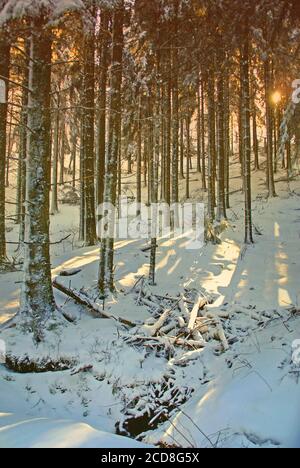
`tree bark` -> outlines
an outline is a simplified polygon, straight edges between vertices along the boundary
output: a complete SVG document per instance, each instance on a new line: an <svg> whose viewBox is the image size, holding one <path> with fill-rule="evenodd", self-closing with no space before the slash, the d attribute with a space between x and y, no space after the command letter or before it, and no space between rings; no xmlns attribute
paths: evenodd
<svg viewBox="0 0 300 468"><path fill-rule="evenodd" d="M21 302L21 311L22 321L33 334L34 339L37 343L42 340L46 321L54 318L55 306L51 280L51 271L49 245L50 241L49 230L49 197L51 174L50 133L51 129L50 108L51 78L51 38L46 28L47 18L42 15L32 20L31 51L29 88L33 91L29 93L28 118L28 144L27 167L26 196L26 225L25 244L24 281Z"/></svg>
<svg viewBox="0 0 300 468"><path fill-rule="evenodd" d="M51 201L51 215L54 215L58 213L58 170L59 148L59 135L60 113L60 98L58 94L57 99L57 107L55 115L54 129L53 140L54 138L53 150L52 167L53 165L52 172L52 182L51 186L52 190Z"/></svg>
<svg viewBox="0 0 300 468"><path fill-rule="evenodd" d="M124 40L123 35L124 13L124 0L120 0L117 5L114 11L113 22L113 35L112 62L110 74L110 106L108 136L106 164L105 191L104 202L116 207L117 183L117 174L119 151L121 124L121 90L122 80L123 46ZM104 295L107 287L112 292L114 292L114 231L115 221L113 213L108 226L108 234L107 238L103 238L101 244L100 263L98 285L100 295Z"/></svg>
<svg viewBox="0 0 300 468"><path fill-rule="evenodd" d="M92 20L88 29L85 34L84 43L84 114L83 118L84 132L83 162L84 168L84 188L85 210L84 224L85 238L84 238L86 247L95 245L97 241L96 228L95 193L95 155L94 151L95 137L94 127L95 119L95 30L95 13L93 5L91 11Z"/></svg>
<svg viewBox="0 0 300 468"><path fill-rule="evenodd" d="M6 157L6 132L7 110L8 88L8 82L6 82L6 103L1 103L0 106L0 266L6 258L6 245L5 222L5 179ZM5 77L9 78L9 69L10 47L7 38L0 31L0 74Z"/></svg>
<svg viewBox="0 0 300 468"><path fill-rule="evenodd" d="M109 24L110 16L109 12L104 10L101 15L101 62L100 60L101 67L99 88L100 86L99 95L99 107L98 128L99 132L98 137L97 171L97 205L99 206L103 203L104 195L105 161L106 139L106 116L107 94L107 79L108 73L109 51Z"/></svg>
<svg viewBox="0 0 300 468"><path fill-rule="evenodd" d="M276 197L275 183L274 176L274 170L273 147L273 110L271 104L271 94L272 88L271 77L270 62L269 57L265 63L265 89L266 111L266 116L267 138L267 181L268 197Z"/></svg>
<svg viewBox="0 0 300 468"><path fill-rule="evenodd" d="M243 101L242 102L242 115L244 148L243 167L244 181L245 203L245 244L253 243L252 210L251 179L251 130L250 117L251 119L250 110L250 89L249 66L249 41L248 32L247 32L245 41L241 53L241 81Z"/></svg>
<svg viewBox="0 0 300 468"><path fill-rule="evenodd" d="M210 72L208 79L207 87L208 89L208 126L209 140L208 163L208 216L211 222L213 222L215 218L215 171L214 171L216 155L216 143L215 120L215 102L214 79L214 74Z"/></svg>
<svg viewBox="0 0 300 468"><path fill-rule="evenodd" d="M225 191L225 154L224 117L224 80L223 71L221 67L218 73L217 84L217 148L218 170L218 179L217 202L217 221L221 221L222 219L226 219ZM223 54L220 58L224 59Z"/></svg>

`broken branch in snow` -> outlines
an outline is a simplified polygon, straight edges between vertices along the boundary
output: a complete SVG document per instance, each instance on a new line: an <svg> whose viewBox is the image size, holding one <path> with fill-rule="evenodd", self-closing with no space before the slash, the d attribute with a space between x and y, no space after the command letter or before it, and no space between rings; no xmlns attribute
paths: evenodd
<svg viewBox="0 0 300 468"><path fill-rule="evenodd" d="M88 365L81 367L78 369L73 370L70 375L73 376L74 376L81 373L86 373L92 370L93 370L93 365Z"/></svg>
<svg viewBox="0 0 300 468"><path fill-rule="evenodd" d="M102 306L94 302L79 292L75 290L70 287L68 288L63 285L56 280L53 280L53 287L69 297L75 301L75 302L88 308L99 318L107 319L111 319L116 321L128 327L135 327L138 325L126 319L120 317L116 317L102 310Z"/></svg>
<svg viewBox="0 0 300 468"><path fill-rule="evenodd" d="M126 295L132 293L134 290L135 292L135 290L138 285L145 277L144 275L140 277L139 277L137 281L136 281L134 285L128 292L127 294L126 292Z"/></svg>
<svg viewBox="0 0 300 468"><path fill-rule="evenodd" d="M199 310L202 310L208 303L206 299L204 299L199 295L196 301L192 311L188 325L188 330L191 331L194 329L195 323L198 316Z"/></svg>
<svg viewBox="0 0 300 468"><path fill-rule="evenodd" d="M43 242L45 243L37 242L32 242L22 241L21 244L30 245L56 245L60 244L66 240L71 237L72 234L70 234L64 238L61 239L61 240L54 242ZM12 245L20 245L20 242L6 242L7 244Z"/></svg>
<svg viewBox="0 0 300 468"><path fill-rule="evenodd" d="M62 270L59 274L59 276L64 277L69 277L74 276L78 274L83 270L80 269L76 269L72 270Z"/></svg>

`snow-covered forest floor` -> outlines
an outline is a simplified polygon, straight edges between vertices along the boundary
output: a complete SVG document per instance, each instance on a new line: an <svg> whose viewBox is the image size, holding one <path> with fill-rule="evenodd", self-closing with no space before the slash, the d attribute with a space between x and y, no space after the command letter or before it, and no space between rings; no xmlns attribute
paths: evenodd
<svg viewBox="0 0 300 468"><path fill-rule="evenodd" d="M253 173L253 216L255 227L255 245L245 247L243 243L243 195L241 189L240 166L236 161L231 180L231 208L228 212L229 224L227 230L221 234L222 244L208 244L201 251L187 250L185 238L159 241L157 265L157 286L150 288L145 281L143 290L138 286L133 288L139 278L148 275L149 252L143 252L144 241L127 241L117 242L116 257L116 281L118 294L105 302L105 312L138 324L135 329L128 329L114 319L95 318L85 307L80 307L56 290L57 304L76 321L50 333L43 348L36 349L13 329L3 331L0 336L12 353L34 356L49 355L75 363L70 370L42 374L15 374L0 365L0 446L29 445L73 446L128 445L135 443L126 439L111 439L99 432L127 434L151 445L158 444L186 447L300 447L300 410L299 389L300 367L293 363L293 343L300 338L300 294L299 277L300 251L300 181L296 179L288 185L285 172L277 173L277 198L267 200L264 170ZM205 308L206 319L217 319L229 341L229 349L224 353L220 341L210 338L204 348L183 347L165 338L159 342L135 341L129 338L146 331L143 323L154 324L153 310L141 301L141 290L147 298L164 297L177 298L184 294L193 301L198 292L213 302ZM99 248L79 248L76 240L79 208L62 205L60 213L51 219L52 240L56 241L71 233L69 239L52 247L53 278L93 300L99 261ZM18 311L21 272L0 275L0 323L4 323ZM192 179L192 198L202 202L201 176L194 173ZM69 277L60 276L62 271L79 269L76 275ZM19 235L13 224L8 240L15 241ZM135 190L129 177L123 191ZM167 299L160 299L163 309L168 303ZM11 255L18 256L11 245Z"/></svg>

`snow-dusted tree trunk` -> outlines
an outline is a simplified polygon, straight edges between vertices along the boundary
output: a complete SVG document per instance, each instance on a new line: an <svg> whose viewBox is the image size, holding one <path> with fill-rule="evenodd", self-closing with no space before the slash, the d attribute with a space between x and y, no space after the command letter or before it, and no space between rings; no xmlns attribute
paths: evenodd
<svg viewBox="0 0 300 468"><path fill-rule="evenodd" d="M178 50L178 24L179 4L178 0L175 0L174 5L175 14L174 25L174 47L172 51L172 65L173 71L172 75L173 79L172 88L172 153L172 198L171 196L172 203L178 203L179 195L178 173L179 157L179 101L178 78L179 67Z"/></svg>
<svg viewBox="0 0 300 468"><path fill-rule="evenodd" d="M188 111L185 119L186 127L186 198L189 199L190 197L190 171L191 151L191 138L190 129L191 119Z"/></svg>
<svg viewBox="0 0 300 468"><path fill-rule="evenodd" d="M27 113L28 97L29 71L29 65L30 45L29 40L26 40L25 49L26 57L22 83L23 87L22 92L22 106L20 119L19 136L20 141L19 144L18 176L17 208L16 210L17 222L19 225L19 239L20 245L24 242L25 230L25 210L26 188L26 170L27 148L27 127L28 117Z"/></svg>
<svg viewBox="0 0 300 468"><path fill-rule="evenodd" d="M230 139L230 89L229 72L228 67L226 67L224 83L224 134L225 146L224 144L225 152L225 166L224 170L225 174L225 204L226 208L230 209L230 148L231 144Z"/></svg>
<svg viewBox="0 0 300 468"><path fill-rule="evenodd" d="M218 105L217 110L217 146L218 172L217 176L218 180L217 197L217 220L220 221L226 218L225 188L225 118L224 105L225 107L224 96L224 71L221 66L218 72L217 85L217 101ZM220 59L220 63L224 63L225 59L224 54L221 50L219 55Z"/></svg>
<svg viewBox="0 0 300 468"><path fill-rule="evenodd" d="M158 186L159 182L158 177L158 170L161 150L160 145L160 135L162 126L161 105L160 107L161 93L161 81L160 58L160 53L157 51L156 58L156 73L155 96L155 103L153 111L153 122L154 144L154 159L152 169L153 170L152 177L152 182L151 199L152 207L156 206L158 202ZM149 276L149 284L154 286L156 278L156 266L157 244L157 232L158 214L155 207L152 211L152 217L151 226L153 230L151 237L150 265Z"/></svg>
<svg viewBox="0 0 300 468"><path fill-rule="evenodd" d="M200 84L201 90L201 142L202 164L202 187L204 191L207 191L206 176L206 156L205 135L205 104L204 87L203 76L201 79L201 86Z"/></svg>
<svg viewBox="0 0 300 468"><path fill-rule="evenodd" d="M52 185L51 206L51 215L55 215L58 211L58 170L59 148L59 136L60 114L60 97L58 93L57 98L57 106L55 114L54 128L53 133L53 150L52 167L53 165L52 174Z"/></svg>
<svg viewBox="0 0 300 468"><path fill-rule="evenodd" d="M124 41L123 37L124 11L124 1L120 0L116 6L113 17L113 37L112 62L110 74L110 102L106 164L104 202L116 207L117 189L117 179L121 124L121 95L122 75L123 51ZM112 292L114 291L114 239L113 235L114 231L114 216L111 216L108 228L109 237L102 239L101 246L99 276L98 286L100 294L104 294L106 287Z"/></svg>
<svg viewBox="0 0 300 468"><path fill-rule="evenodd" d="M6 247L5 224L5 179L6 157L6 131L7 109L8 84L6 81L6 102L0 104L0 266L6 256ZM0 75L8 78L9 70L9 61L10 49L6 36L0 32Z"/></svg>
<svg viewBox="0 0 300 468"><path fill-rule="evenodd" d="M136 200L138 205L137 214L138 216L140 213L140 206L142 199L142 113L141 94L139 97L138 120L137 143L137 165L136 172L137 170L136 179L137 188L136 195Z"/></svg>
<svg viewBox="0 0 300 468"><path fill-rule="evenodd" d="M101 64L99 88L99 104L98 127L98 143L97 166L97 204L99 205L103 203L104 193L105 163L105 154L106 132L106 116L107 94L107 81L109 57L109 25L110 13L104 10L101 14Z"/></svg>
<svg viewBox="0 0 300 468"><path fill-rule="evenodd" d="M253 111L252 117L253 119L253 146L254 158L255 170L259 170L260 169L259 156L259 146L257 128L257 112L256 107L255 98L254 96Z"/></svg>
<svg viewBox="0 0 300 468"><path fill-rule="evenodd" d="M50 131L51 55L51 39L46 27L47 19L41 15L31 21L32 31L31 35L29 88L30 88L28 108L28 151L27 158L26 203L25 255L24 268L24 282L21 303L21 313L22 321L33 335L36 342L42 341L45 322L54 316L55 308L51 279L51 272L49 246L49 194L51 174Z"/></svg>
<svg viewBox="0 0 300 468"><path fill-rule="evenodd" d="M84 75L83 124L84 137L83 156L84 197L85 203L84 230L84 239L87 246L95 245L97 240L96 229L95 185L95 155L94 151L95 137L94 127L95 119L95 112L94 108L95 104L95 18L96 17L95 8L91 7L89 24L85 26L86 30L84 40Z"/></svg>
<svg viewBox="0 0 300 468"><path fill-rule="evenodd" d="M273 146L273 124L274 114L271 103L272 83L270 65L270 59L268 58L265 63L265 89L266 111L266 117L267 139L267 185L269 197L276 197L276 193L274 177L274 169Z"/></svg>
<svg viewBox="0 0 300 468"><path fill-rule="evenodd" d="M201 174L201 163L202 157L201 132L201 104L200 83L200 79L197 85L197 172Z"/></svg>
<svg viewBox="0 0 300 468"><path fill-rule="evenodd" d="M209 139L208 162L208 216L210 221L214 221L215 215L215 173L214 166L215 168L216 150L216 142L215 119L215 101L214 78L214 74L212 71L208 77L207 89L208 95L208 131Z"/></svg>
<svg viewBox="0 0 300 468"><path fill-rule="evenodd" d="M241 75L242 97L242 123L244 147L243 156L244 193L245 197L245 243L253 243L252 211L252 202L251 179L251 135L250 112L250 88L249 65L249 44L248 31L241 51Z"/></svg>

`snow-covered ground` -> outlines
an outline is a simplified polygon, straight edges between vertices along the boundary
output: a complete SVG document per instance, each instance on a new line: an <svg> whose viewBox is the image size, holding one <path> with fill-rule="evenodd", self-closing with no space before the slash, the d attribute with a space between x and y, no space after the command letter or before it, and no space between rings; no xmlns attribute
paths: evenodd
<svg viewBox="0 0 300 468"><path fill-rule="evenodd" d="M243 247L243 197L237 164L231 182L232 195L228 229L223 233L221 245L208 245L198 252L187 250L184 238L159 241L157 269L157 286L151 288L151 293L176 297L186 289L205 290L215 301L209 308L212 314L222 314L224 327L235 339L226 353L216 352L217 343L210 342L204 349L196 350L177 348L170 358L124 341L127 331L115 320L97 319L56 291L57 303L77 321L52 334L51 339L43 348L35 349L13 329L1 333L0 338L5 340L9 349L36 356L47 355L74 359L74 369L44 374L15 374L0 365L0 446L106 446L130 446L136 442L103 435L102 431L113 435L127 417L145 414L159 416L159 399L165 411L165 422L141 437L148 444L164 443L171 446L300 447L300 407L299 390L300 368L292 359L294 342L300 338L299 287L300 180L291 182L289 189L286 181L277 182L278 199L266 200L263 172L253 173L253 216L256 229L255 246ZM57 277L62 270L80 268L81 272L73 277L59 277L59 281L79 291L82 287L92 298L97 278L99 248L80 248L76 243L78 208L62 206L60 213L51 220L52 240L57 240L72 232L72 237L52 249L53 276ZM136 304L136 298L130 291L139 277L148 273L149 252L141 252L142 241L117 242L116 257L116 275L118 294L106 302L105 311L116 317L122 317L141 324L151 318L149 308ZM21 272L0 275L0 323L10 319L18 309ZM194 200L203 201L199 174L193 174L192 191ZM168 401L183 392L182 400L177 396L177 407L168 407ZM11 239L18 238L15 227L10 234ZM277 179L285 178L285 173L279 173Z"/></svg>

